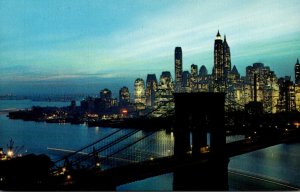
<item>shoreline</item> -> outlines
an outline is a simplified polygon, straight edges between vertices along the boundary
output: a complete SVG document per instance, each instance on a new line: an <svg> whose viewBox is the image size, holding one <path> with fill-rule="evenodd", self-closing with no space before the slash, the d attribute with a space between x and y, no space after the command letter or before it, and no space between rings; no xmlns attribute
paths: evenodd
<svg viewBox="0 0 300 192"><path fill-rule="evenodd" d="M11 112L15 112L20 110L24 110L23 109L13 108L9 108L5 109L0 109L0 115L9 114Z"/></svg>

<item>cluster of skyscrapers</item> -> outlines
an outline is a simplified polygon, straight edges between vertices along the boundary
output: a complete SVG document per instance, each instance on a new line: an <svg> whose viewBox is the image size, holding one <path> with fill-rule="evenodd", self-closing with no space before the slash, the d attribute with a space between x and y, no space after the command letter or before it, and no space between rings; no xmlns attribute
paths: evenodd
<svg viewBox="0 0 300 192"><path fill-rule="evenodd" d="M295 83L292 82L289 76L278 78L274 72L270 68L262 63L255 63L251 66L246 67L246 76L241 76L236 67L231 65L231 57L230 48L224 35L224 41L218 31L215 39L214 48L214 66L210 75L203 64L198 71L198 65L192 64L190 71L183 71L182 51L181 47L176 47L174 56L175 78L173 82L170 72L166 71L162 73L158 82L154 74L148 74L146 83L140 78L135 81L134 90L136 109L141 110L148 108L157 108L163 105L167 105L166 109L158 109L156 113L160 115L170 107L173 107L172 100L172 94L175 92L226 92L226 101L230 110L235 110L243 108L246 104L252 101L262 102L264 112L271 113L296 110L300 111L300 65L298 59L295 65Z"/></svg>
<svg viewBox="0 0 300 192"><path fill-rule="evenodd" d="M183 71L182 48L176 46L174 56L175 77L174 81L169 71L163 71L158 80L155 74L148 74L145 82L142 78L137 78L134 83L134 99L130 98L129 88L123 86L119 92L119 103L114 99L111 98L111 93L108 89L101 90L100 99L105 103L109 103L110 107L116 106L140 113L146 112L153 109L155 111L151 114L158 117L166 113L174 107L173 97L173 93L180 92L225 92L226 96L227 110L239 110L244 108L250 101L262 102L264 112L268 113L272 113L288 111L300 111L300 65L298 59L295 65L295 83L291 81L291 77L289 76L278 78L274 72L270 68L262 63L255 63L251 66L246 66L246 75L241 77L235 65L232 68L230 48L224 35L224 41L218 30L214 44L214 63L211 75L203 64L198 71L198 65L192 64L190 71ZM110 93L107 99L101 92ZM107 108L107 105L101 104Z"/></svg>

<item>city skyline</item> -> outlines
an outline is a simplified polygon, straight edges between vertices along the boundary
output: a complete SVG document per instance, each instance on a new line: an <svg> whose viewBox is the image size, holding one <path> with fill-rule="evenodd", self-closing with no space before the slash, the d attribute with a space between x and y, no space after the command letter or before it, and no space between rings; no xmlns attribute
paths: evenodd
<svg viewBox="0 0 300 192"><path fill-rule="evenodd" d="M60 93L75 92L86 92L91 93L109 86L118 90L123 86L132 86L135 79L139 77L145 79L148 73L159 75L163 71L170 71L175 78L173 69L174 61L173 49L178 46L182 47L183 71L188 70L192 64L205 65L211 74L213 64L213 43L216 32L219 28L222 37L226 36L230 46L232 66L236 66L241 75L245 75L245 67L257 62L261 62L270 67L278 77L289 75L294 81L294 66L300 52L300 27L299 22L300 14L297 8L297 1L231 1L227 2L207 1L155 1L151 2L143 1L123 1L118 4L112 2L92 1L1 1L0 24L5 27L0 30L1 43L0 50L0 93L39 93L56 92Z"/></svg>

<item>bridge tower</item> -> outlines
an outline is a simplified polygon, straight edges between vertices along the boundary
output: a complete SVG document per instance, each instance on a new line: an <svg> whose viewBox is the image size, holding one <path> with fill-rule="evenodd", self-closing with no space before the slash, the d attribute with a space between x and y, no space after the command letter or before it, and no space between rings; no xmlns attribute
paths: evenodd
<svg viewBox="0 0 300 192"><path fill-rule="evenodd" d="M225 93L178 93L174 94L175 102L175 116L176 120L174 131L175 142L174 145L174 155L179 159L185 159L190 157L191 155L194 160L191 164L192 165L179 168L174 172L174 190L224 190L228 189L228 166L229 160L226 151L226 139L224 121L224 113ZM207 133L210 132L210 152L205 155L207 155L208 161L204 163L201 160L201 156L203 159L204 154L202 149L207 146ZM190 144L190 134L192 137L192 147Z"/></svg>

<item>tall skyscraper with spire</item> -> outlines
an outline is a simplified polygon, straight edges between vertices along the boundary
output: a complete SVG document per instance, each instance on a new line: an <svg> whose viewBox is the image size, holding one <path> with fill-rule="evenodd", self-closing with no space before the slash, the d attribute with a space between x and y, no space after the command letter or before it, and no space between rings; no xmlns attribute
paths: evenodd
<svg viewBox="0 0 300 192"><path fill-rule="evenodd" d="M214 59L213 76L214 80L221 81L225 80L227 79L229 74L231 71L231 59L230 48L227 42L226 37L225 35L224 38L224 42L219 32L218 30L218 32L215 39L214 50Z"/></svg>
<svg viewBox="0 0 300 192"><path fill-rule="evenodd" d="M223 58L224 60L223 53L224 49L223 48L223 42L220 34L219 31L218 32L215 39L214 48L214 61L213 76L214 80L221 80L223 76L224 72L223 63Z"/></svg>
<svg viewBox="0 0 300 192"><path fill-rule="evenodd" d="M300 68L299 59L297 59L297 63L295 65L295 82L296 84L300 84Z"/></svg>
<svg viewBox="0 0 300 192"><path fill-rule="evenodd" d="M182 85L182 51L181 47L176 47L175 50L175 90L176 92L180 92Z"/></svg>

